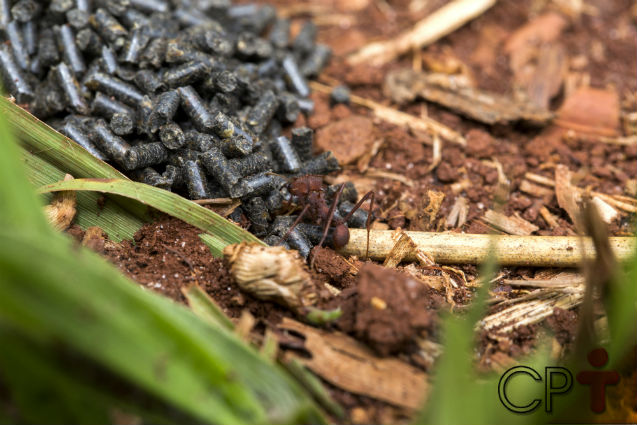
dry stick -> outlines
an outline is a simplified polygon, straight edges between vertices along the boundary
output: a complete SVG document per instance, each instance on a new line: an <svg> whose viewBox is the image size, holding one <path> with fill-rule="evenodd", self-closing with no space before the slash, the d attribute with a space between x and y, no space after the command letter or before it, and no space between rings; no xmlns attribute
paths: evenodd
<svg viewBox="0 0 637 425"><path fill-rule="evenodd" d="M431 255L437 264L479 264L487 261L491 249L494 248L495 257L500 265L538 266L555 267L576 267L582 262L582 241L584 241L585 258L593 258L595 251L593 245L589 238L582 239L576 236L528 236L468 234L419 232L411 231L407 233L421 250ZM395 243L392 238L393 230L371 230L369 252L370 258L382 260L390 253ZM349 243L340 252L345 255L355 255L361 257L365 254L367 235L366 229L349 229L350 235ZM610 237L609 241L618 260L624 261L630 258L635 251L635 237ZM411 253L403 260L416 261L415 255Z"/></svg>
<svg viewBox="0 0 637 425"><path fill-rule="evenodd" d="M455 0L442 7L427 17L420 21L411 29L390 40L370 43L348 57L348 63L353 65L364 63L371 65L378 66L385 64L405 53L415 50L432 43L456 30L470 20L479 16L495 4L497 0Z"/></svg>
<svg viewBox="0 0 637 425"><path fill-rule="evenodd" d="M465 146L466 142L465 138L459 133L444 125L428 117L417 117L390 107L388 107L374 101L354 95L350 95L351 102L371 109L378 118L395 125L402 126L406 126L413 132L433 133L448 141ZM319 92L330 94L334 88L317 82L310 82L311 88Z"/></svg>

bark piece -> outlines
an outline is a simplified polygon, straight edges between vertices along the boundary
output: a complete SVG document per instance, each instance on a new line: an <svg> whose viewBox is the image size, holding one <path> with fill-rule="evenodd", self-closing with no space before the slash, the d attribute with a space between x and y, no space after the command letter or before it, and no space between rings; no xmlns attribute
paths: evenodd
<svg viewBox="0 0 637 425"><path fill-rule="evenodd" d="M522 236L531 234L539 229L539 227L516 215L510 217L492 210L486 210L483 220L485 221L498 229L503 231L509 234Z"/></svg>

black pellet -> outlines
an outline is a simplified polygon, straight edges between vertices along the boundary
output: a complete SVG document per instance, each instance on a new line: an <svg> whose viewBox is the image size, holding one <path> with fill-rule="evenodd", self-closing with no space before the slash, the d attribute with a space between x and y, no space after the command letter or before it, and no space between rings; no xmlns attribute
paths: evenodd
<svg viewBox="0 0 637 425"><path fill-rule="evenodd" d="M258 135L262 133L271 121L278 108L278 102L277 98L273 92L268 90L262 96L259 101L251 110L247 117L247 124L254 134Z"/></svg>
<svg viewBox="0 0 637 425"><path fill-rule="evenodd" d="M286 123L294 123L297 119L300 113L300 109L299 104L296 97L289 93L284 92L284 93L279 94L278 98L279 104L277 111L277 118L282 121Z"/></svg>
<svg viewBox="0 0 637 425"><path fill-rule="evenodd" d="M73 8L74 4L74 0L51 0L49 7L49 11L56 15L64 15L68 11Z"/></svg>
<svg viewBox="0 0 637 425"><path fill-rule="evenodd" d="M360 208L353 213L353 214L348 221L348 225L355 228L361 228L365 227L367 222L368 216L368 212ZM340 212L343 217L350 213L353 208L355 204L349 201L345 201L340 203L338 208Z"/></svg>
<svg viewBox="0 0 637 425"><path fill-rule="evenodd" d="M271 57L273 50L272 46L268 41L258 37L254 34L250 32L244 32L239 35L236 46L236 56L247 59L265 59Z"/></svg>
<svg viewBox="0 0 637 425"><path fill-rule="evenodd" d="M109 95L114 97L118 100L132 106L137 106L142 100L144 96L136 87L117 78L101 72L95 72L88 76L86 83L85 81L86 86L92 90L99 90Z"/></svg>
<svg viewBox="0 0 637 425"><path fill-rule="evenodd" d="M57 29L58 45L63 57L64 62L67 63L75 75L80 75L86 71L86 66L83 58L76 44L74 32L70 25L66 24Z"/></svg>
<svg viewBox="0 0 637 425"><path fill-rule="evenodd" d="M159 136L162 143L165 147L171 150L175 150L181 148L185 143L185 136L180 126L173 122L171 122L164 125L159 128Z"/></svg>
<svg viewBox="0 0 637 425"><path fill-rule="evenodd" d="M205 175L197 162L188 159L185 163L183 172L188 192L190 199L204 199L209 198L209 192Z"/></svg>
<svg viewBox="0 0 637 425"><path fill-rule="evenodd" d="M117 113L130 116L132 121L135 114L134 110L128 106L97 91L91 105L91 113L104 117L110 120Z"/></svg>
<svg viewBox="0 0 637 425"><path fill-rule="evenodd" d="M130 0L105 0L103 2L106 8L112 15L116 16L120 16L124 14L131 4Z"/></svg>
<svg viewBox="0 0 637 425"><path fill-rule="evenodd" d="M20 0L15 3L11 9L11 14L13 18L17 21L22 22L27 22L33 20L40 13L41 9L40 3L33 0Z"/></svg>
<svg viewBox="0 0 637 425"><path fill-rule="evenodd" d="M358 194L356 188L352 182L346 182L339 198L339 202L346 202L356 203L358 199ZM332 200L334 196L340 188L341 184L329 185L326 190L326 194L328 199Z"/></svg>
<svg viewBox="0 0 637 425"><path fill-rule="evenodd" d="M287 47L289 43L290 20L285 18L281 18L276 20L270 32L270 36L269 37L272 44L277 48L282 49Z"/></svg>
<svg viewBox="0 0 637 425"><path fill-rule="evenodd" d="M261 77L270 77L274 75L278 72L279 64L275 58L271 58L260 63L257 69L257 74Z"/></svg>
<svg viewBox="0 0 637 425"><path fill-rule="evenodd" d="M77 112L81 114L88 114L89 110L88 106L81 94L79 83L67 64L62 61L58 66L53 69L57 80L64 94L69 105Z"/></svg>
<svg viewBox="0 0 637 425"><path fill-rule="evenodd" d="M317 44L304 61L300 69L301 73L306 77L311 78L318 76L330 59L331 53L331 49L327 46L323 44Z"/></svg>
<svg viewBox="0 0 637 425"><path fill-rule="evenodd" d="M222 27L215 22L214 24L195 27L190 33L190 39L197 48L205 52L221 56L228 57L232 55L234 51L234 48L232 38L227 35Z"/></svg>
<svg viewBox="0 0 637 425"><path fill-rule="evenodd" d="M36 87L34 96L29 108L33 114L41 118L47 118L55 115L61 112L66 108L67 104L66 98L59 88L59 84L51 72L50 77L48 77Z"/></svg>
<svg viewBox="0 0 637 425"><path fill-rule="evenodd" d="M237 123L235 122L222 112L218 112L214 117L214 123L213 128L215 133L222 139L230 139L236 137L245 139L251 145L250 152L254 144L254 138L250 131L243 128Z"/></svg>
<svg viewBox="0 0 637 425"><path fill-rule="evenodd" d="M185 144L188 149L191 149L196 151L205 152L213 148L220 148L220 141L214 135L210 134L201 133L194 130L190 130L185 133Z"/></svg>
<svg viewBox="0 0 637 425"><path fill-rule="evenodd" d="M85 12L90 13L91 9L91 0L77 0L75 1L76 7L77 9L82 11Z"/></svg>
<svg viewBox="0 0 637 425"><path fill-rule="evenodd" d="M164 173L162 173L162 177L169 183L171 187L178 187L182 186L184 182L183 183L182 173L180 168L169 164L166 167Z"/></svg>
<svg viewBox="0 0 637 425"><path fill-rule="evenodd" d="M214 127L214 118L201 98L192 86L187 86L183 87L179 87L177 90L180 96L182 108L190 118L191 118L196 129L203 132L211 132Z"/></svg>
<svg viewBox="0 0 637 425"><path fill-rule="evenodd" d="M188 62L166 71L163 76L163 81L167 86L171 88L187 86L197 82L203 78L210 70L207 64L203 62Z"/></svg>
<svg viewBox="0 0 637 425"><path fill-rule="evenodd" d="M141 55L142 67L146 62L155 68L160 68L166 56L166 39L161 37L151 40Z"/></svg>
<svg viewBox="0 0 637 425"><path fill-rule="evenodd" d="M284 59L282 63L283 68L287 82L291 90L298 94L302 97L306 97L310 94L310 90L307 82L304 77L300 72L296 61L292 55L287 55Z"/></svg>
<svg viewBox="0 0 637 425"><path fill-rule="evenodd" d="M164 0L130 0L131 6L135 8L148 13L157 12L164 13L169 10L169 3Z"/></svg>
<svg viewBox="0 0 637 425"><path fill-rule="evenodd" d="M297 98L297 102L301 111L302 112L307 115L312 114L314 110L314 101L310 99L304 98Z"/></svg>
<svg viewBox="0 0 637 425"><path fill-rule="evenodd" d="M136 126L139 134L145 134L148 136L152 137L152 132L150 126L150 119L152 114L153 108L153 102L149 96L143 96L141 102L137 105L136 114Z"/></svg>
<svg viewBox="0 0 637 425"><path fill-rule="evenodd" d="M330 100L332 104L349 104L350 98L351 93L348 87L342 85L338 85L340 86L335 87L330 94Z"/></svg>
<svg viewBox="0 0 637 425"><path fill-rule="evenodd" d="M151 143L141 144L132 147L125 153L124 162L124 167L129 170L137 169L159 164L160 164L166 161L168 154L167 150L161 142L152 142Z"/></svg>
<svg viewBox="0 0 637 425"><path fill-rule="evenodd" d="M0 72L4 83L4 87L11 95L15 97L18 103L28 103L33 97L33 91L30 85L26 79L21 68L17 63L11 48L5 44L0 45Z"/></svg>
<svg viewBox="0 0 637 425"><path fill-rule="evenodd" d="M324 226L314 224L306 223L298 223L297 227L301 233L305 235L313 245L318 244L322 238L324 230ZM326 236L325 243L327 245L332 245L332 240L334 228L333 227L328 230L327 238Z"/></svg>
<svg viewBox="0 0 637 425"><path fill-rule="evenodd" d="M149 121L150 121L150 131L154 133L159 129L159 127L167 123L172 120L176 113L180 103L180 96L177 90L171 90L159 94L155 99Z"/></svg>
<svg viewBox="0 0 637 425"><path fill-rule="evenodd" d="M37 23L34 21L30 21L23 24L23 37L26 49L28 55L33 55L37 52L38 44L38 32Z"/></svg>
<svg viewBox="0 0 637 425"><path fill-rule="evenodd" d="M0 0L0 29L4 29L8 23L12 20L11 13L11 1L9 0Z"/></svg>
<svg viewBox="0 0 637 425"><path fill-rule="evenodd" d="M98 8L90 18L90 23L100 35L117 49L123 47L126 41L128 34L127 30L121 25L117 19L106 10L102 8Z"/></svg>
<svg viewBox="0 0 637 425"><path fill-rule="evenodd" d="M160 174L154 169L150 167L147 167L140 170L136 170L134 173L134 177L141 182L152 186L167 190L171 189L173 182L174 181L169 179L165 176Z"/></svg>
<svg viewBox="0 0 637 425"><path fill-rule="evenodd" d="M104 120L98 119L92 127L92 133L95 135L92 138L100 150L105 153L107 157L125 167L125 157L127 152L130 148L130 145L123 139L112 132Z"/></svg>
<svg viewBox="0 0 637 425"><path fill-rule="evenodd" d="M300 255L305 258L307 258L312 248L311 242L305 234L299 230L297 225L288 235L284 243L285 243L291 248L298 250ZM292 225L295 217L280 216L275 219L271 229L271 233L279 238L279 239L286 234Z"/></svg>
<svg viewBox="0 0 637 425"><path fill-rule="evenodd" d="M295 39L294 39L292 47L297 55L302 56L310 52L314 47L316 39L317 31L316 25L311 21L306 21L299 32Z"/></svg>
<svg viewBox="0 0 637 425"><path fill-rule="evenodd" d="M313 130L307 127L300 127L292 130L291 135L291 143L298 155L301 161L307 161L312 158Z"/></svg>
<svg viewBox="0 0 637 425"><path fill-rule="evenodd" d="M236 113L239 107L240 102L237 96L232 95L224 93L216 93L210 103L210 110L223 112L225 114L232 114Z"/></svg>
<svg viewBox="0 0 637 425"><path fill-rule="evenodd" d="M117 72L119 67L116 55L110 47L106 45L103 45L101 51L101 60L103 70L108 74L113 75Z"/></svg>
<svg viewBox="0 0 637 425"><path fill-rule="evenodd" d="M150 41L150 39L144 27L135 27L132 32L130 38L126 43L121 56L121 61L125 63L130 63L134 64L138 62L142 52Z"/></svg>
<svg viewBox="0 0 637 425"><path fill-rule="evenodd" d="M272 190L274 183L273 176L267 172L264 172L243 178L239 183L230 188L229 193L232 198L241 198L251 196L258 196L265 195Z"/></svg>
<svg viewBox="0 0 637 425"><path fill-rule="evenodd" d="M276 235L269 235L262 239L267 245L271 246L275 246L279 245L289 250L291 247L285 241L281 243L279 243L281 239L281 237Z"/></svg>
<svg viewBox="0 0 637 425"><path fill-rule="evenodd" d="M88 12L75 8L66 12L66 18L69 25L78 30L87 27L89 24L89 19L90 15Z"/></svg>
<svg viewBox="0 0 637 425"><path fill-rule="evenodd" d="M283 206L283 198L280 193L275 191L265 197L265 202L269 212L273 215L278 214L282 210Z"/></svg>
<svg viewBox="0 0 637 425"><path fill-rule="evenodd" d="M237 88L237 81L235 75L230 71L225 70L223 71L215 72L211 74L209 78L207 78L205 84L208 89L212 91L219 91L223 93L230 93L234 92Z"/></svg>
<svg viewBox="0 0 637 425"><path fill-rule="evenodd" d="M110 121L110 127L113 132L117 135L123 136L124 135L128 135L132 133L134 129L135 123L131 115L127 114L119 113L115 113L112 117Z"/></svg>
<svg viewBox="0 0 637 425"><path fill-rule="evenodd" d="M340 168L337 160L332 153L333 152L328 151L323 153L318 156L303 163L301 170L301 174L322 175L327 174L334 171L338 171Z"/></svg>
<svg viewBox="0 0 637 425"><path fill-rule="evenodd" d="M135 74L134 81L137 86L147 94L153 94L159 90L164 88L164 84L154 71L144 69L139 71Z"/></svg>
<svg viewBox="0 0 637 425"><path fill-rule="evenodd" d="M262 152L256 152L241 158L236 158L229 161L230 165L243 177L265 171L270 168L270 162L268 157Z"/></svg>
<svg viewBox="0 0 637 425"><path fill-rule="evenodd" d="M264 201L261 197L254 197L243 203L244 210L251 223L250 230L257 236L264 236L268 230L270 217L269 213Z"/></svg>
<svg viewBox="0 0 637 425"><path fill-rule="evenodd" d="M21 26L19 22L14 20L8 23L5 29L5 35L9 42L12 49L17 64L23 70L29 70L29 56L28 56L24 40Z"/></svg>
<svg viewBox="0 0 637 425"><path fill-rule="evenodd" d="M297 173L301 168L301 161L297 153L286 136L280 136L271 141L272 151L279 164L279 165L284 172L293 173Z"/></svg>
<svg viewBox="0 0 637 425"><path fill-rule="evenodd" d="M96 56L101 54L103 45L102 41L98 34L89 28L84 28L77 32L76 39L76 43L78 48L83 52ZM38 56L42 50L42 37L40 40L40 44ZM57 48L55 52L57 56Z"/></svg>
<svg viewBox="0 0 637 425"><path fill-rule="evenodd" d="M253 149L253 143L244 137L236 134L231 137L222 139L220 143L220 147L222 151L225 156L230 158L239 157L247 155L251 153Z"/></svg>
<svg viewBox="0 0 637 425"><path fill-rule="evenodd" d="M238 183L241 176L239 175L219 149L213 147L201 155L201 161L208 172L216 181L220 185L227 191L228 191Z"/></svg>
<svg viewBox="0 0 637 425"><path fill-rule="evenodd" d="M64 125L59 129L63 134L68 137L88 151L90 154L99 159L105 161L107 160L106 156L94 145L89 132L85 129L80 120L71 116L65 120Z"/></svg>

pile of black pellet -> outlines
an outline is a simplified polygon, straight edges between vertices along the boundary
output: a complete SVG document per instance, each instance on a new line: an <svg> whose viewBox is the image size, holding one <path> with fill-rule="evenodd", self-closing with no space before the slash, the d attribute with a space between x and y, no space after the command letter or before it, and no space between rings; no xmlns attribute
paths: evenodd
<svg viewBox="0 0 637 425"><path fill-rule="evenodd" d="M5 89L21 104L28 104L31 112L46 121L100 159L110 161L136 180L186 195L191 199L240 198L243 204L230 217L238 221L244 213L251 223L250 231L274 243L288 230L292 217L278 217L287 198L286 186L291 177L308 174L323 175L338 169L338 162L329 151L317 156L312 155L313 131L307 127L293 129L290 139L281 135L282 127L295 122L300 113L309 114L313 108L306 79L316 77L328 61L331 53L327 46L316 43L316 26L308 20L294 39L289 39L290 20L277 17L274 7L251 4L233 6L229 0L50 0L0 0L0 27L3 38L0 48L0 65ZM287 243L305 255L321 235L315 226L303 225L291 233ZM351 210L357 194L350 184L344 192L337 214ZM364 211L354 215L348 224L360 227Z"/></svg>

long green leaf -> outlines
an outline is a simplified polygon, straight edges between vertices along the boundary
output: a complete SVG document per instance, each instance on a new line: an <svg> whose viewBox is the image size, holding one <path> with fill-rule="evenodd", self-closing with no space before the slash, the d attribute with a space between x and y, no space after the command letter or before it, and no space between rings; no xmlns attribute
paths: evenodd
<svg viewBox="0 0 637 425"><path fill-rule="evenodd" d="M124 239L131 240L135 234L144 223L140 218L122 207L110 197L101 206L98 200L101 195L97 193L87 192L78 192L77 197L77 212L74 222L84 229L93 226L98 226L106 232L111 240L118 242ZM27 168L28 177L35 188L63 180L65 173L42 158L23 150L22 159ZM52 195L45 197L46 202Z"/></svg>
<svg viewBox="0 0 637 425"><path fill-rule="evenodd" d="M82 191L95 191L124 196L155 208L207 232L214 234L225 245L244 241L264 244L253 235L230 222L219 215L174 193L147 185L127 180L111 179L77 179L68 181L63 181L39 188L40 193L71 190Z"/></svg>

